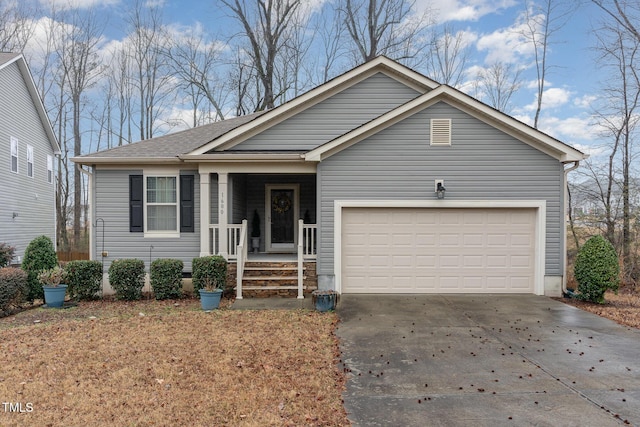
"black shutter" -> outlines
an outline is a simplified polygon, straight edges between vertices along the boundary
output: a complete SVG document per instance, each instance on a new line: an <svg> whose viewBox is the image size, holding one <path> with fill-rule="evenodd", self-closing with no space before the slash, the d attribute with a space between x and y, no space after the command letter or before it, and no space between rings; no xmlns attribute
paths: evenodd
<svg viewBox="0 0 640 427"><path fill-rule="evenodd" d="M180 232L195 232L194 217L194 175L180 175Z"/></svg>
<svg viewBox="0 0 640 427"><path fill-rule="evenodd" d="M129 180L130 224L130 232L144 232L143 194L143 175L130 175Z"/></svg>

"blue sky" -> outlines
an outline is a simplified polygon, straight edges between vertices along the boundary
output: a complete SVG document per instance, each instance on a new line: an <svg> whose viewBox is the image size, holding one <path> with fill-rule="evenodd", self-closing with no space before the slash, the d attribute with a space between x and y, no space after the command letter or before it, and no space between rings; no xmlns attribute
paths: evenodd
<svg viewBox="0 0 640 427"><path fill-rule="evenodd" d="M592 107L600 82L604 78L594 61L595 55L592 49L595 42L591 28L597 24L601 12L589 2L583 1L559 32L552 36L548 63L553 67L547 77L542 117L539 128L557 138L593 155L598 153L597 129L592 126ZM417 0L415 6L420 12L430 5L438 22L453 24L457 30L465 32L472 54L468 67L470 71L476 68L486 66L492 61L510 62L524 67L522 86L512 100L511 115L529 124L533 123L533 107L535 100L535 74L532 67L533 59L531 52L516 35L525 5L525 1L507 0ZM213 34L219 33L220 25L231 25L230 21L216 0L181 1L177 0L149 0L162 7L165 23L182 27L200 25ZM79 7L98 6L109 17L104 44L124 39L122 16L128 5L128 0L38 0L42 3ZM329 0L307 0L317 5ZM574 0L559 0L566 3Z"/></svg>

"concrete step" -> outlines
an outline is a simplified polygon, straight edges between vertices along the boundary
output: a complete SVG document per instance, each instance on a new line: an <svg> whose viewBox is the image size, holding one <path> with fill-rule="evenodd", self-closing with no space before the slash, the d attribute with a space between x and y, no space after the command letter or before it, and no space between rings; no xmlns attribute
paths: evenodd
<svg viewBox="0 0 640 427"><path fill-rule="evenodd" d="M244 284L242 288L244 293L244 291L261 290L296 290L299 288L296 286L244 286ZM306 289L306 286L303 286L303 289Z"/></svg>

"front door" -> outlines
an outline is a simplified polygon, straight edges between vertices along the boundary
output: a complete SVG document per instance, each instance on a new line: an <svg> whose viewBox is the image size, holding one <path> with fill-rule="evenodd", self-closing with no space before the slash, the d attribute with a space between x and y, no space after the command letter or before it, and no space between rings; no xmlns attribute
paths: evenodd
<svg viewBox="0 0 640 427"><path fill-rule="evenodd" d="M295 226L298 215L298 186L291 184L271 184L266 186L266 241L267 251L276 252L290 252L295 251L296 239Z"/></svg>

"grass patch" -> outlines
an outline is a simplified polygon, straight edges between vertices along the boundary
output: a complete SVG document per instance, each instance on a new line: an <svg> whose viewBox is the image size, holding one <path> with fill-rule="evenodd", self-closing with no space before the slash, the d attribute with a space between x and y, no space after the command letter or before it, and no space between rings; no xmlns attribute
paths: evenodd
<svg viewBox="0 0 640 427"><path fill-rule="evenodd" d="M334 333L338 316L306 311L244 311L220 310L205 314L199 308L199 300L107 302L88 302L65 310L33 309L0 320L0 401L31 403L34 411L23 413L7 413L0 408L0 425L65 425L69 426L110 425L132 426L215 425L263 426L268 425L349 425L341 400L345 378L337 368L338 346Z"/></svg>

